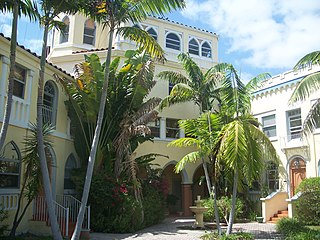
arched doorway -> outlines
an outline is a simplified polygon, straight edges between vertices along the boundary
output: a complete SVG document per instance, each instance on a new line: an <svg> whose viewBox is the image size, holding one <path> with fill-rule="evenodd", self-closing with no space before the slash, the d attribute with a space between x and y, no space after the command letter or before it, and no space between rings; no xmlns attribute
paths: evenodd
<svg viewBox="0 0 320 240"><path fill-rule="evenodd" d="M168 191L167 202L169 210L169 213L177 213L182 211L182 186L181 188L182 177L180 173L178 174L174 172L174 164L168 164L164 169L162 174L168 185Z"/></svg>
<svg viewBox="0 0 320 240"><path fill-rule="evenodd" d="M205 175L202 165L200 165L196 170L193 176L193 192L192 196L194 201L196 199L198 195L201 196L201 199L206 198L210 197L209 196L208 190L206 182Z"/></svg>
<svg viewBox="0 0 320 240"><path fill-rule="evenodd" d="M302 158L298 157L295 157L290 163L290 195L291 197L295 195L297 192L296 193L297 188L302 181L302 180L306 178L306 166L305 162Z"/></svg>

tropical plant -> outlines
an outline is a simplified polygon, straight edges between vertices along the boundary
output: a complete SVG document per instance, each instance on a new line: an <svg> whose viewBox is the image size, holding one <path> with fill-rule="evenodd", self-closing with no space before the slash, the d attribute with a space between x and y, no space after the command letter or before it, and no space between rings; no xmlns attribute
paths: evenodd
<svg viewBox="0 0 320 240"><path fill-rule="evenodd" d="M219 113L220 118L222 121L222 127L215 142L217 151L216 150L217 161L223 161L227 169L233 176L233 187L231 212L229 216L229 222L226 234L229 235L232 231L232 226L234 221L237 193L238 188L241 183L246 183L250 186L253 181L259 177L264 165L264 161L266 156L270 159L278 159L277 153L269 139L259 128L259 124L255 118L250 114L251 108L251 92L260 85L262 81L269 77L269 74L261 74L251 80L245 85L241 80L236 71L232 65L228 65L225 77L222 86L221 97L222 101L221 110Z"/></svg>
<svg viewBox="0 0 320 240"><path fill-rule="evenodd" d="M297 101L305 101L309 96L315 92L320 89L320 72L315 72L306 76L299 82L294 91L289 101L291 104ZM316 123L320 123L320 99L318 99L313 105L308 114L305 120L303 125L303 129L308 132L312 132L316 127ZM315 51L308 54L299 60L297 64L294 66L294 70L304 69L306 66L320 64L320 51Z"/></svg>
<svg viewBox="0 0 320 240"><path fill-rule="evenodd" d="M11 35L10 44L10 66L8 79L8 83L7 98L4 115L3 122L1 127L0 136L0 152L4 145L10 118L12 106L13 87L16 62L16 55L17 37L17 33L18 17L22 15L22 14L28 16L30 20L35 20L36 14L32 6L33 2L30 0L16 0L14 1L8 0L4 1L1 1L0 6L0 11L12 11L13 15Z"/></svg>
<svg viewBox="0 0 320 240"><path fill-rule="evenodd" d="M102 126L106 102L110 70L111 55L112 51L113 39L115 31L126 38L135 41L144 49L149 53L158 58L163 59L164 52L154 39L145 32L138 28L130 27L120 27L122 24L130 21L136 23L143 21L148 15L161 15L170 11L183 8L185 4L183 0L143 0L139 1L133 0L105 0L101 1L88 1L88 5L83 9L86 15L88 15L104 25L109 27L108 39L108 47L105 65L105 69L104 80L101 97L97 121L95 132L88 161L86 179L76 226L72 239L74 240L79 238L84 215L89 193L92 176L100 134Z"/></svg>
<svg viewBox="0 0 320 240"><path fill-rule="evenodd" d="M25 146L23 161L25 165L25 171L21 189L18 200L17 209L15 215L10 233L10 237L15 237L16 232L17 228L21 222L28 208L32 202L38 194L41 187L43 187L41 177L42 177L41 172L40 162L38 154L38 149L37 134L38 136L37 127L35 124L30 124L30 135L25 138L23 142ZM52 146L52 141L47 137L53 132L54 128L47 124L43 124L43 135L45 149ZM22 203L24 198L26 198L27 202L23 207Z"/></svg>
<svg viewBox="0 0 320 240"><path fill-rule="evenodd" d="M170 93L166 98L164 98L160 104L160 109L179 103L191 101L197 105L201 114L207 111L220 111L214 106L218 106L221 102L219 93L219 89L223 76L225 64L219 64L211 68L204 73L188 54L182 53L178 55L178 59L186 73L186 77L183 74L171 71L163 71L158 75L160 79L168 80L171 84L175 84ZM208 172L207 165L204 159L209 153L205 154L201 154L202 163L205 175L207 188L210 195L211 195L212 191L210 179ZM214 168L214 172L216 167L215 158L212 154L210 159ZM214 179L213 184L214 184L213 191L214 198L216 198L216 179ZM216 223L217 223L219 232L221 232L218 216L216 212ZM206 139L198 135L196 137ZM209 128L207 127L207 131L211 132ZM210 124L206 126L212 126Z"/></svg>
<svg viewBox="0 0 320 240"><path fill-rule="evenodd" d="M38 152L40 160L45 197L47 205L51 228L54 239L62 239L61 233L58 225L57 218L55 212L51 186L49 176L45 152L44 146L43 133L42 134L43 126L43 98L44 78L46 63L46 55L48 34L49 30L55 27L59 28L63 27L63 24L55 19L59 14L64 12L69 13L77 13L79 6L78 1L58 0L50 1L52 0L41 0L40 3L40 9L38 10L36 5L34 6L37 10L38 17L41 25L44 29L43 34L42 50L41 53L39 75L38 85L37 106L37 110Z"/></svg>

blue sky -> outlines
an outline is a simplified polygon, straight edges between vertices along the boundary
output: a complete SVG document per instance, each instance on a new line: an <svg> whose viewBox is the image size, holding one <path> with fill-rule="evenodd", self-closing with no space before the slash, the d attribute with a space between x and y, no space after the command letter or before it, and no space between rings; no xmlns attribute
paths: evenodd
<svg viewBox="0 0 320 240"><path fill-rule="evenodd" d="M310 52L320 49L320 0L314 0L199 0L187 0L187 8L183 11L169 14L168 17L173 20L215 32L219 35L219 61L232 63L240 71L241 75L244 79L248 79L259 73L268 72L275 75L287 70L290 70L301 57ZM37 24L31 24L23 17L19 22L18 39L19 43L32 50L38 53L40 52L42 35ZM6 36L10 36L11 26L11 16L8 14L3 14L0 18L0 32L4 33Z"/></svg>

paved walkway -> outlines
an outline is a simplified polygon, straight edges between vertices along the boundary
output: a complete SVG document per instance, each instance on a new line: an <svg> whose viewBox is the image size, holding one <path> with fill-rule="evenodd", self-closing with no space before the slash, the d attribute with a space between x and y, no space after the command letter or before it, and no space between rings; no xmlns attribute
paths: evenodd
<svg viewBox="0 0 320 240"><path fill-rule="evenodd" d="M195 221L194 219L178 218L167 218L163 223L156 225L150 227L142 230L135 233L127 234L117 234L95 233L90 233L90 239L93 240L154 240L196 240L200 238L205 232L204 230L187 230L182 227L187 226L192 227ZM234 224L233 232L239 231L255 233L255 239L281 239L275 231L275 224L248 223L242 223L240 224Z"/></svg>

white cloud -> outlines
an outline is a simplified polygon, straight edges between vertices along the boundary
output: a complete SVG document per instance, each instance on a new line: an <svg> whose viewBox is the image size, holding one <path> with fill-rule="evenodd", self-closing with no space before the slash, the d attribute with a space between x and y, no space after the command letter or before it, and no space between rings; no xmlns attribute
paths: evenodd
<svg viewBox="0 0 320 240"><path fill-rule="evenodd" d="M36 54L41 55L42 45L42 40L36 39L31 39L27 40L22 44L31 50L33 52L38 53Z"/></svg>
<svg viewBox="0 0 320 240"><path fill-rule="evenodd" d="M319 25L320 21L320 1L316 0L290 0L286 1L272 0L206 0L201 2L194 0L188 0L186 8L183 13L184 16L196 21L201 21L214 29L220 35L230 43L229 53L246 54L240 61L244 64L248 64L254 67L269 68L291 68L301 57L310 52L319 49L320 37Z"/></svg>
<svg viewBox="0 0 320 240"><path fill-rule="evenodd" d="M0 27L0 32L4 34L4 36L9 37L11 37L11 29L12 29L11 25L5 24L1 24Z"/></svg>
<svg viewBox="0 0 320 240"><path fill-rule="evenodd" d="M9 12L4 12L0 11L1 15L0 19L0 23L10 23L12 19L12 14Z"/></svg>

